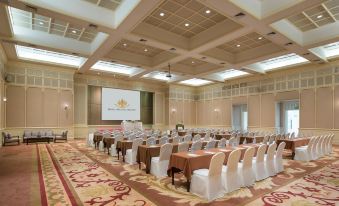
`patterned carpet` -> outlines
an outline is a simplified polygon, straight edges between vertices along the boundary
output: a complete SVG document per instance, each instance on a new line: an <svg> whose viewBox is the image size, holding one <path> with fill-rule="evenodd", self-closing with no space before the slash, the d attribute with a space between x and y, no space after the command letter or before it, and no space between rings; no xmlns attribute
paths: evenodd
<svg viewBox="0 0 339 206"><path fill-rule="evenodd" d="M10 151L30 148L32 150L33 165L36 164L37 170L32 172L31 176L38 176L39 184L31 189L40 189L40 195L34 199L40 199L41 205L114 205L118 206L129 205L178 205L182 206L205 205L287 205L299 206L328 205L339 205L339 150L337 146L331 156L326 156L318 160L307 163L284 159L285 171L271 178L258 182L252 187L239 189L215 201L208 203L202 199L187 192L185 185L186 179L181 175L176 175L175 186L171 185L171 179L167 177L159 180L150 175L146 175L145 171L139 170L137 165L131 166L123 163L115 158L86 146L84 141L74 141L69 143L21 145L7 149L7 147L0 151L0 167L4 168L1 162L7 158L6 153ZM15 197L10 204L0 203L0 205L38 205L36 201L28 201L24 204L15 204ZM0 183L0 189L5 187L6 172L1 170ZM30 182L19 185L13 185L16 191ZM29 195L37 196L36 192Z"/></svg>

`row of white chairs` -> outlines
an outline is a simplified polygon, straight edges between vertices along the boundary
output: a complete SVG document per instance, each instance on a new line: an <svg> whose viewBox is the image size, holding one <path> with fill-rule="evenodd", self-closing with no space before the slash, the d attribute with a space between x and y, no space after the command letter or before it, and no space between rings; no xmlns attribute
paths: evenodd
<svg viewBox="0 0 339 206"><path fill-rule="evenodd" d="M222 196L226 193L234 191L242 187L252 186L257 181L259 181L283 171L282 153L286 143L279 144L277 151L276 149L277 145L274 143L269 145L267 150L267 154L265 154L267 145L261 145L258 150L256 157L254 157L255 149L256 148L250 147L245 152L243 160L239 162L241 154L241 151L238 149L231 152L228 158L227 165L223 165L225 157L225 154L221 152L214 155L211 160L209 169L201 169L193 171L193 174L191 182L191 192L198 196L211 201ZM206 185L203 187L200 185Z"/></svg>
<svg viewBox="0 0 339 206"><path fill-rule="evenodd" d="M307 161L315 160L325 155L329 155L332 151L332 143L334 136L334 134L328 134L330 135L318 136L312 137L306 146L296 147L295 152L294 160Z"/></svg>

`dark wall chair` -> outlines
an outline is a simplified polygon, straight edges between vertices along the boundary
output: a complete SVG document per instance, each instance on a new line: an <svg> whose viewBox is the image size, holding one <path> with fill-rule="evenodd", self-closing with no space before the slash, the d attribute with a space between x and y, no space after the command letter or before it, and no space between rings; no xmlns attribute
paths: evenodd
<svg viewBox="0 0 339 206"><path fill-rule="evenodd" d="M20 140L19 136L13 136L8 133L2 132L2 145L5 146L7 144L17 143L18 145L20 144Z"/></svg>

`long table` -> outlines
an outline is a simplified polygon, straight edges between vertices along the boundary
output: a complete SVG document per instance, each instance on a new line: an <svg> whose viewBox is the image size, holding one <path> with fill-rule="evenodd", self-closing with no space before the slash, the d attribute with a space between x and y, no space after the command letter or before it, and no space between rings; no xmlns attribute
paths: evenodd
<svg viewBox="0 0 339 206"><path fill-rule="evenodd" d="M136 158L137 162L139 165L139 169L141 169L141 163L144 163L146 166L146 173L149 174L150 172L151 165L151 161L152 157L157 157L160 155L160 151L161 145L157 144L155 145L147 145L149 146L144 145L140 145L138 148L137 156ZM173 146L172 153L177 153L178 151L178 149L179 143L174 143ZM207 141L202 141L202 147L205 147L207 143ZM191 147L193 143L194 142L189 142L189 146Z"/></svg>
<svg viewBox="0 0 339 206"><path fill-rule="evenodd" d="M278 145L283 142L287 143L286 144L285 149L290 149L292 152L292 159L294 159L295 153L295 148L302 146L303 146L307 145L310 140L310 138L306 138L308 137L304 138L288 139L280 139L276 141L277 145Z"/></svg>
<svg viewBox="0 0 339 206"><path fill-rule="evenodd" d="M233 147L219 148L215 148L207 150L200 150L193 153L187 152L173 153L171 156L168 169L168 173L172 175L172 184L174 184L174 174L178 172L183 172L187 180L187 190L189 193L190 187L190 182L193 171L199 169L208 169L212 156L218 152L223 152L226 156L224 162L226 165L229 156L232 151L236 149L241 149L241 159L243 159L243 156L247 148L252 147L256 148L255 154L260 145L261 144L247 144L245 145L240 145L237 147Z"/></svg>

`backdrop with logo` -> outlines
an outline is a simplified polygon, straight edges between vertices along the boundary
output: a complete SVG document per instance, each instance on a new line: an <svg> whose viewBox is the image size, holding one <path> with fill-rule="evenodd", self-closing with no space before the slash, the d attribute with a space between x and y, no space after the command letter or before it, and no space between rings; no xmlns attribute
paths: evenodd
<svg viewBox="0 0 339 206"><path fill-rule="evenodd" d="M138 91L127 90L108 88L102 88L102 120L140 120L140 92Z"/></svg>

